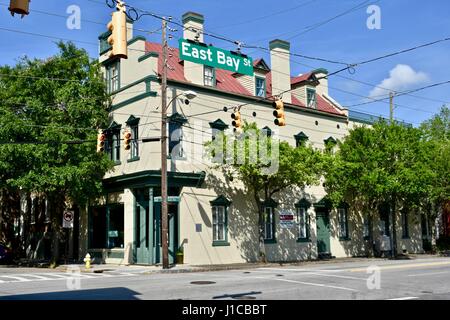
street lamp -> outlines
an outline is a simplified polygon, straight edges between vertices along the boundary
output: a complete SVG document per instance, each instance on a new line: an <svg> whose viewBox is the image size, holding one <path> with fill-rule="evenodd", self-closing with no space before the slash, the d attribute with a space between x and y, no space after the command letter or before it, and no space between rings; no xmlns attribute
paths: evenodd
<svg viewBox="0 0 450 320"><path fill-rule="evenodd" d="M171 99L169 103L166 103L166 98L167 90L166 79L163 79L162 92L162 113L161 136L161 201L162 235L162 255L163 269L169 269L168 248L168 213L167 190L168 192L167 183L168 185L167 176L167 109L174 100L181 96L183 96L189 101L197 97L197 93L191 90L180 93Z"/></svg>

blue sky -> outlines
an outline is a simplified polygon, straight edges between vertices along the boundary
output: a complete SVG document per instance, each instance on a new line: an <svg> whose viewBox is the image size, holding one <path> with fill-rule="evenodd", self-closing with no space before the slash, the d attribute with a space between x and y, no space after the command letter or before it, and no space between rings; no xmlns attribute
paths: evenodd
<svg viewBox="0 0 450 320"><path fill-rule="evenodd" d="M450 36L450 0L435 0L426 2L415 0L373 0L362 7L300 35L294 35L306 31L308 27L330 19L364 2L360 0L289 0L277 1L261 0L257 1L179 0L128 0L127 4L163 15L170 15L179 21L183 13L191 10L205 15L205 30L251 45L255 44L266 47L271 39L279 38L286 39L291 37L291 52L350 63L361 61ZM24 55L43 58L56 52L55 39L3 30L9 29L67 39L76 40L77 45L85 48L93 58L97 56L97 36L106 30L111 11L102 0L55 1L33 0L30 5L33 12L22 20L18 17L12 18L7 10L9 0L0 0L0 64L14 64L17 57ZM385 93L373 85L386 86L399 91L413 89L440 82L450 80L450 41L442 43L358 67L353 75L346 72L329 78L330 95L344 105L352 105L367 101L367 96L378 96ZM433 115L445 102L450 103L450 84L415 93L411 96L396 97L395 102L401 105L395 108L395 117L417 124ZM292 56L291 71L294 76L322 66L332 72L342 66ZM381 8L381 30L368 30L366 22L368 18L367 7L374 2ZM81 7L81 30L69 30L66 26L67 9L71 4ZM352 108L355 110L376 114L388 115L389 103L377 102ZM151 31L160 28L160 21L150 17L144 17L134 27ZM244 52L255 58L262 57L270 63L267 52L247 48ZM227 49L234 49L230 43L206 37L205 42ZM160 41L160 35L137 32L152 41ZM177 46L176 39L170 45Z"/></svg>

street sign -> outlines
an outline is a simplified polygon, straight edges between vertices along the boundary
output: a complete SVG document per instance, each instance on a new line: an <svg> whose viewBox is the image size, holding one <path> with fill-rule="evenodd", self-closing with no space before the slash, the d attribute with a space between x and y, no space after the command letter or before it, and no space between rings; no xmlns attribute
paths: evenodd
<svg viewBox="0 0 450 320"><path fill-rule="evenodd" d="M280 223L280 227L286 229L295 227L294 214L292 211L281 211L279 215Z"/></svg>
<svg viewBox="0 0 450 320"><path fill-rule="evenodd" d="M74 214L74 212L72 211L65 211L63 214L63 228L73 228Z"/></svg>
<svg viewBox="0 0 450 320"><path fill-rule="evenodd" d="M167 202L180 202L180 197L178 196L168 196L167 198ZM154 197L154 202L162 202L162 197L158 196L159 197Z"/></svg>
<svg viewBox="0 0 450 320"><path fill-rule="evenodd" d="M253 76L254 73L253 68L253 63L252 58L229 51L199 43L191 42L184 39L179 39L179 45L180 59L192 62L222 69L246 75Z"/></svg>

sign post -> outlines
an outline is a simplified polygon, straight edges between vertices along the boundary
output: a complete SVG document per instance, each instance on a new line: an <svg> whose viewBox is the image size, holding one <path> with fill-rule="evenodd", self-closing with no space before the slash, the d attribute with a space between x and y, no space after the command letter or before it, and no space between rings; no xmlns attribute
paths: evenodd
<svg viewBox="0 0 450 320"><path fill-rule="evenodd" d="M74 214L74 212L72 211L65 211L63 214L63 228L73 228Z"/></svg>
<svg viewBox="0 0 450 320"><path fill-rule="evenodd" d="M217 68L223 69L241 74L253 76L254 73L253 68L253 63L252 58L248 57L245 55L236 53L204 44L186 40L187 39L179 39L179 45L180 59Z"/></svg>

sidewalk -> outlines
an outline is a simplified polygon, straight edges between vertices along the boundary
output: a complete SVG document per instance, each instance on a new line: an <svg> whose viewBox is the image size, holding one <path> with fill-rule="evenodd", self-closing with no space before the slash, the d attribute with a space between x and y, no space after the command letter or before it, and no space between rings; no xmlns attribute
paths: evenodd
<svg viewBox="0 0 450 320"><path fill-rule="evenodd" d="M250 269L270 267L291 266L302 266L327 265L351 262L363 262L388 261L391 259L385 258L333 258L335 259L323 260L317 260L293 262L284 262L276 263L272 262L264 263L245 263L218 265L192 265L184 264L172 266L168 269L163 269L161 265L153 265L149 266L145 265L126 265L104 264L93 264L90 269L85 269L85 264L75 264L61 265L52 270L66 272L73 268L79 268L80 272L100 273L107 272L130 273L146 274L161 273L178 273L197 272L220 271L229 270ZM438 255L418 254L412 254L405 257L397 259L395 260L418 260L438 258L442 258L443 257Z"/></svg>

